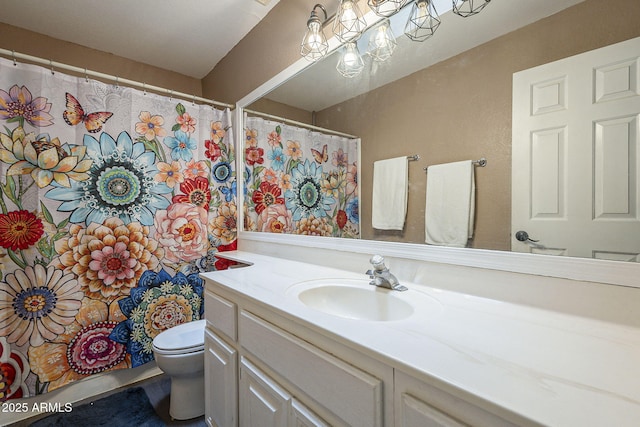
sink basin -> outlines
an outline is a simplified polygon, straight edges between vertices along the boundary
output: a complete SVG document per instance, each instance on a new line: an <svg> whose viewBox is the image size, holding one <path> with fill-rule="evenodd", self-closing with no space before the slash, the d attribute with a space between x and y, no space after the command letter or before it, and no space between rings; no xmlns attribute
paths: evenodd
<svg viewBox="0 0 640 427"><path fill-rule="evenodd" d="M324 279L298 283L288 290L288 294L293 295L303 304L312 309L335 316L351 319L374 321L395 321L408 318L413 315L416 309L421 309L423 306L417 306L421 300L427 300L431 305L436 301L421 293L418 297L415 291L401 292L369 285L369 280L347 279Z"/></svg>

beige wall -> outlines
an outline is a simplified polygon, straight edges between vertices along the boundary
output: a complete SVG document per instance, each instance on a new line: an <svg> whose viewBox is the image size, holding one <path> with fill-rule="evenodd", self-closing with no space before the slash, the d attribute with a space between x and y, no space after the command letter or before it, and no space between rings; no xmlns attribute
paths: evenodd
<svg viewBox="0 0 640 427"><path fill-rule="evenodd" d="M202 92L201 80L131 60L108 53L84 47L78 44L67 42L6 24L0 23L0 44L1 48L66 64L153 85L179 92L201 96ZM78 42L82 42L80 34ZM72 74L67 71L63 71L68 74Z"/></svg>
<svg viewBox="0 0 640 427"><path fill-rule="evenodd" d="M424 243L425 165L467 159L488 158L488 167L476 169L477 194L475 247L501 250L510 248L511 106L511 79L514 72L635 37L640 36L640 3L636 0L588 0L569 9L431 67L373 92L317 114L317 125L361 136L363 142L362 157L362 197L360 214L363 238ZM215 68L208 77L216 76L217 81L227 82L226 70L244 69L233 78L241 76L242 84L226 86L224 92L240 98L298 59L298 45L305 28L286 31L296 35L286 42L280 38L276 50L272 44L263 49L259 41L272 32L266 27L278 21L270 15L258 32L249 34L225 60L223 66ZM372 165L374 160L416 153L422 156L421 162L410 162L409 210L405 229L402 233L374 231L371 227L371 201ZM271 12L289 16L292 22L305 21L312 4L302 14L297 7L298 18L292 11L294 1L284 0ZM268 70L250 65L259 63L268 60ZM206 95L217 97L219 92L205 84L213 92ZM374 120L384 118L381 126L374 126ZM346 110L358 113L345 114ZM489 7L482 13L490 13Z"/></svg>
<svg viewBox="0 0 640 427"><path fill-rule="evenodd" d="M248 109L276 116L285 118L299 122L310 124L312 124L312 113L308 111L285 104L273 101L262 97L247 107Z"/></svg>

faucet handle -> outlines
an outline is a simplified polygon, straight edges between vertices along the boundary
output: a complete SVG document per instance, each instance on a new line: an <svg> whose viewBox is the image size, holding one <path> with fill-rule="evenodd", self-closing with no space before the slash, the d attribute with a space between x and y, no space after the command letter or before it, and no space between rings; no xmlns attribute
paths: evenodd
<svg viewBox="0 0 640 427"><path fill-rule="evenodd" d="M373 266L376 271L382 271L386 269L386 267L384 263L384 259L385 258L380 255L376 254L371 257L370 262Z"/></svg>

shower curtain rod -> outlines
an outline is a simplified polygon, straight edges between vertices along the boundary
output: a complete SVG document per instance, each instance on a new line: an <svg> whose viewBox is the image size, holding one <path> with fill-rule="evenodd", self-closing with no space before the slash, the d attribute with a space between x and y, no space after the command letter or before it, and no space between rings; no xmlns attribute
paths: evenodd
<svg viewBox="0 0 640 427"><path fill-rule="evenodd" d="M18 59L49 66L52 72L57 69L70 71L84 75L87 80L89 76L114 81L117 85L122 84L126 86L131 86L143 89L145 92L149 90L160 93L164 93L171 97L176 97L190 100L194 103L196 101L226 108L235 108L232 104L224 103L160 87L119 77L74 66L21 53L6 49L0 48L0 55L11 58L16 66Z"/></svg>
<svg viewBox="0 0 640 427"><path fill-rule="evenodd" d="M359 137L356 136L328 129L312 125L277 116L248 109L244 108L244 112L255 115L275 120L302 127L310 129L334 134L335 135L354 139Z"/></svg>

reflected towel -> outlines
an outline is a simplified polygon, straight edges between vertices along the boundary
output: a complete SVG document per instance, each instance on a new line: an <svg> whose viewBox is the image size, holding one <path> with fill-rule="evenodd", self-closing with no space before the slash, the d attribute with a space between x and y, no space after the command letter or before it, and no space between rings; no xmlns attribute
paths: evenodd
<svg viewBox="0 0 640 427"><path fill-rule="evenodd" d="M372 210L372 224L373 228L383 230L402 230L404 227L407 207L408 179L408 161L406 156L374 162L373 179Z"/></svg>
<svg viewBox="0 0 640 427"><path fill-rule="evenodd" d="M425 216L426 243L430 244L457 247L466 247L468 239L473 236L473 232L475 208L475 189L474 168L472 160L431 166L428 168Z"/></svg>

